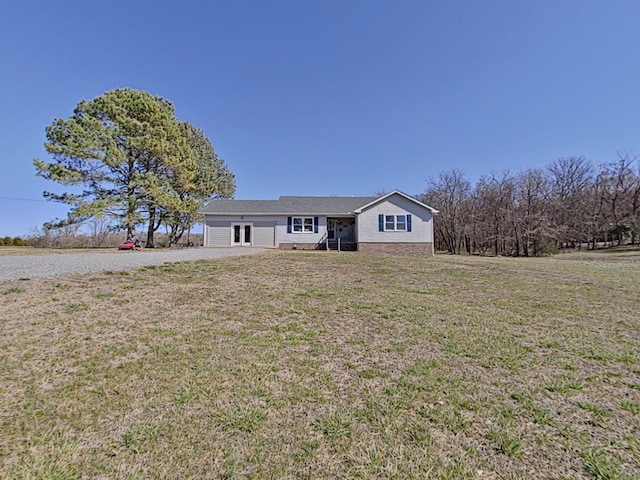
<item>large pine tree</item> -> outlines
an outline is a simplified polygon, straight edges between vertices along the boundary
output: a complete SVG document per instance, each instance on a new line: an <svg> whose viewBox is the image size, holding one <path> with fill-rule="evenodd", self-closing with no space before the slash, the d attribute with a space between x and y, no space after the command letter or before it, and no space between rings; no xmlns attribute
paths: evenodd
<svg viewBox="0 0 640 480"><path fill-rule="evenodd" d="M65 120L57 119L46 129L47 140L45 147L54 159L50 162L38 160L33 161L39 176L73 188L71 192L61 193L44 192L46 198L68 204L71 208L67 219L58 222L58 224L81 222L93 217L112 217L127 233L127 238L133 238L137 225L148 222L147 245L153 246L153 234L162 222L166 221L170 227L179 219L192 223L193 215L206 199L212 196L232 197L235 191L235 181L233 175L211 147L212 154L203 154L193 139L192 129L201 135L201 143L209 142L201 131L177 121L173 103L145 92L127 88L110 91L93 100L80 102L71 117Z"/></svg>

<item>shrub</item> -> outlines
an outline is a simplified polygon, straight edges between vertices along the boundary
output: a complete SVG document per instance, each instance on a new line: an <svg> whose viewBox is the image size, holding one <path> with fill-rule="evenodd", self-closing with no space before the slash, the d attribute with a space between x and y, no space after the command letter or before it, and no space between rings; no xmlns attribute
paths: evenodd
<svg viewBox="0 0 640 480"><path fill-rule="evenodd" d="M557 243L554 239L547 237L543 237L540 241L538 255L553 255L558 253L558 247Z"/></svg>
<svg viewBox="0 0 640 480"><path fill-rule="evenodd" d="M21 238L19 237L15 237L13 240L13 245L16 246L29 246L29 243Z"/></svg>

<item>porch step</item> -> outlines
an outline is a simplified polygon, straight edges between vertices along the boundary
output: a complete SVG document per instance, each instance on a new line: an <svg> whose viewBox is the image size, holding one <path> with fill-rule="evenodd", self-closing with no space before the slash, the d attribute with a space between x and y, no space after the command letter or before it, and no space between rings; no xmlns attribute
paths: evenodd
<svg viewBox="0 0 640 480"><path fill-rule="evenodd" d="M341 242L340 245L340 251L357 251L357 244L354 242ZM328 242L328 250L331 251L338 251L338 243L336 242Z"/></svg>

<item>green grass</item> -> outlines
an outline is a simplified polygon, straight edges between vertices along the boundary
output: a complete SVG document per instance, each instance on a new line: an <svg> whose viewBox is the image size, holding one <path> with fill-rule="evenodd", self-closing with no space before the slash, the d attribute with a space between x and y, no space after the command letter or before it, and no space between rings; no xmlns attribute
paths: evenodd
<svg viewBox="0 0 640 480"><path fill-rule="evenodd" d="M22 293L24 290L18 287L10 287L3 291L3 295L10 295L15 294Z"/></svg>
<svg viewBox="0 0 640 480"><path fill-rule="evenodd" d="M0 478L559 478L640 479L640 347L640 297L637 290L640 267L639 252L564 255L536 260L439 256L432 258L363 255L271 252L260 256L171 264L129 272L108 272L63 280L31 280L3 286L0 305Z"/></svg>
<svg viewBox="0 0 640 480"><path fill-rule="evenodd" d="M67 312L70 313L74 313L84 311L89 309L89 307L86 303L82 302L80 303L70 303L67 307Z"/></svg>
<svg viewBox="0 0 640 480"><path fill-rule="evenodd" d="M612 455L602 450L588 451L583 456L585 465L588 472L592 474L593 478L600 480L631 480L632 477L628 476L624 473L624 469L620 461Z"/></svg>

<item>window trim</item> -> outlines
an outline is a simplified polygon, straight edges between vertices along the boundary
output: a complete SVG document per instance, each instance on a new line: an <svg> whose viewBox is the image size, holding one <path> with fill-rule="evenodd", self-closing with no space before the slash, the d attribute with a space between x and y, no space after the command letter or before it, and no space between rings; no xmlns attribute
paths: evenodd
<svg viewBox="0 0 640 480"><path fill-rule="evenodd" d="M381 217L380 224L382 228L380 231L385 232L411 232L410 224L411 222L410 218L410 214L397 214L390 215L384 214L380 214ZM403 221L399 221L399 217L403 218ZM402 228L398 227L402 226Z"/></svg>
<svg viewBox="0 0 640 480"><path fill-rule="evenodd" d="M315 224L314 217L301 217L291 216L291 233L296 234L313 234ZM300 229L296 231L296 227L300 227ZM298 219L299 223L296 222Z"/></svg>
<svg viewBox="0 0 640 480"><path fill-rule="evenodd" d="M386 215L385 213L384 218L384 231L395 231L395 215ZM391 225L391 228L389 228L389 225Z"/></svg>

